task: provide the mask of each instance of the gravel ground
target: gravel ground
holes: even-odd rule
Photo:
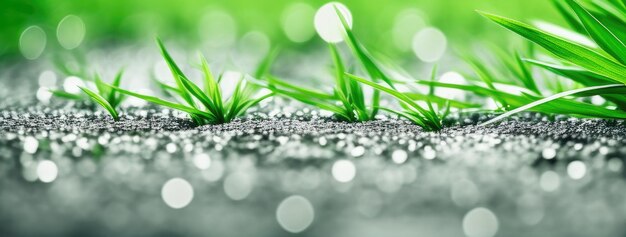
[[[269,105],[229,124],[195,127],[179,113],[152,107],[128,109],[117,123],[103,113],[69,106],[32,106],[5,107],[0,112],[0,236],[289,236],[293,235],[312,236],[626,236],[626,187],[623,164],[626,153],[626,122],[559,117],[550,120],[542,115],[527,113],[495,126],[483,127],[475,125],[493,115],[475,114],[454,116],[442,132],[425,132],[406,121],[381,116],[379,120],[362,123],[347,123],[335,121],[314,110],[285,108]]]

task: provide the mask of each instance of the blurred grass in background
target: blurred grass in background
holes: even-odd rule
[[[232,42],[246,37],[265,38],[275,45],[304,48],[322,45],[313,28],[313,16],[316,10],[327,1],[304,0],[300,1],[284,0],[261,1],[243,0],[220,1],[214,0],[189,0],[185,1],[145,0],[134,1],[122,0],[61,1],[53,0],[3,0],[0,9],[0,59],[23,60],[19,47],[20,37],[26,29],[35,25],[45,32],[45,52],[71,47],[77,43],[81,45],[80,19],[84,22],[85,30],[83,47],[95,47],[118,44],[152,42],[155,35],[170,40],[176,40],[191,48],[200,46],[207,47],[230,47]],[[354,31],[366,43],[390,56],[411,55],[411,39],[420,28],[432,26],[439,28],[444,32],[453,48],[468,46],[475,42],[491,41],[506,44],[511,37],[506,37],[505,32],[481,17],[473,10],[480,9],[520,19],[540,18],[561,23],[549,0],[474,0],[470,1],[448,0],[395,0],[391,1],[345,0],[341,1],[350,9],[354,18]],[[40,30],[23,35],[25,43],[43,37]],[[68,26],[61,30],[58,23],[69,15],[74,15],[79,18],[70,17]],[[57,34],[70,34],[68,39],[59,41]]]

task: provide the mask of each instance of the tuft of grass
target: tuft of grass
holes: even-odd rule
[[[334,85],[332,93],[294,85],[270,75],[263,77],[264,81],[259,83],[275,93],[319,108],[325,110],[332,112],[340,119],[351,122],[374,120],[375,112],[368,108],[362,87],[357,82],[347,79],[345,74],[346,68],[344,63],[336,46],[331,44],[329,46],[334,65]]]
[[[555,6],[574,30],[587,36],[596,43],[598,47],[592,47],[561,36],[557,36],[516,20],[483,12],[478,12],[498,24],[540,46],[555,57],[556,63],[533,59],[516,59],[520,63],[527,63],[571,80],[581,87],[545,97],[532,84],[524,83],[524,88],[535,93],[524,93],[520,96],[501,92],[496,90],[483,88],[464,88],[471,91],[484,93],[503,100],[516,102],[511,106],[512,110],[493,120],[489,124],[521,111],[528,110],[603,118],[626,118],[626,97],[622,88],[626,81],[626,9],[621,1],[600,0],[589,2],[580,2],[576,0],[555,0]],[[613,103],[618,109],[611,109],[605,106],[598,106],[577,101],[578,97],[598,95]],[[527,75],[533,75],[525,73],[519,79],[529,82]],[[525,104],[516,103],[528,100],[532,100]]]
[[[157,97],[145,95],[119,88],[118,86],[110,85],[110,87],[117,90],[121,93],[139,98],[155,104],[167,107],[187,113],[196,125],[217,124],[227,123],[246,112],[251,107],[259,103],[272,95],[272,93],[257,97],[257,88],[247,82],[243,76],[238,81],[232,95],[224,99],[220,84],[222,77],[214,78],[207,61],[202,55],[200,59],[204,83],[203,88],[193,83],[182,71],[171,56],[159,38],[157,38],[157,44],[160,49],[162,55],[169,67],[175,82],[176,86],[170,86],[163,83],[159,84],[162,89],[177,97],[181,102],[173,102],[161,99]]]
[[[107,86],[107,84],[101,80],[99,75],[95,74],[95,83],[97,90],[95,91],[85,87],[80,87],[81,90],[94,102],[98,104],[102,107],[112,116],[115,121],[119,120],[119,116],[117,110],[119,106],[123,101],[125,99],[125,95],[120,93],[117,89]],[[123,70],[120,70],[113,81],[112,86],[116,87],[120,86],[123,74]]]
[[[348,71],[338,49],[337,45],[333,44],[329,44],[330,53],[334,66],[334,85],[332,93],[294,85],[270,75],[264,78],[264,82],[258,83],[280,95],[285,96],[299,101],[334,113],[340,119],[350,122],[357,122],[373,120],[379,111],[380,97],[380,90],[374,90],[370,101],[366,98],[361,84],[356,80],[348,79],[346,73]],[[386,82],[391,88],[395,88],[393,82],[367,50],[358,40],[348,26],[342,14],[335,9],[342,23],[345,34],[345,40],[351,51],[354,58],[356,58],[362,67],[363,71],[369,75],[375,82],[382,81]]]
[[[414,101],[416,100],[406,93],[401,92],[394,88],[386,86],[358,76],[346,73],[346,74],[350,79],[369,86],[378,91],[384,92],[392,96],[397,99],[403,109],[402,111],[386,108],[380,108],[382,109],[408,119],[417,125],[428,131],[440,131],[443,127],[443,121],[450,111],[450,102],[445,99],[444,111],[437,111],[430,98],[438,98],[434,96],[434,87],[431,85],[429,95],[425,100],[428,108],[424,108]],[[431,80],[434,80],[436,73],[436,68],[434,68],[431,76]]]

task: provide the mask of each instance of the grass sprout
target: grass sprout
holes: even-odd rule
[[[345,64],[336,45],[331,43],[329,46],[334,67],[334,85],[332,93],[303,87],[291,84],[274,76],[269,76],[265,77],[265,83],[261,83],[265,87],[271,90],[277,94],[282,95],[333,113],[340,119],[351,122],[356,122],[373,120],[379,111],[380,97],[380,90],[374,90],[370,100],[366,99],[362,86],[358,81],[347,78],[346,73],[348,72]],[[357,39],[348,26],[346,21],[341,13],[337,12],[339,18],[344,29],[346,42],[350,48],[353,55],[360,63],[363,69],[375,82],[382,81],[386,82],[391,88],[395,88],[393,82],[367,50]]]
[[[122,102],[126,98],[124,94],[119,93],[117,89],[107,86],[107,84],[101,80],[99,75],[96,74],[95,79],[95,83],[97,90],[95,91],[85,87],[80,87],[81,90],[94,102],[98,104],[102,107],[112,116],[115,121],[119,120],[117,109]],[[123,70],[120,70],[117,74],[113,82],[112,81],[112,86],[116,87],[120,86],[123,73]]]
[[[415,98],[408,95],[395,89],[352,74],[346,74],[350,79],[369,86],[375,89],[375,90],[384,92],[392,96],[397,99],[403,109],[402,111],[395,110],[387,108],[380,108],[386,111],[393,113],[406,118],[428,131],[437,131],[443,129],[443,121],[450,111],[450,102],[446,100],[443,111],[437,111],[431,100],[429,96],[425,98],[427,108],[424,108],[415,102]],[[430,86],[429,95],[434,97],[434,86]],[[436,74],[436,68],[432,72],[431,79],[433,82]]]
[[[330,93],[314,89],[294,85],[270,75],[264,76],[264,81],[260,83],[265,87],[277,94],[288,97],[333,113],[339,118],[346,121],[352,122],[372,120],[376,113],[367,107],[364,94],[361,85],[354,81],[347,79],[345,74],[346,68],[338,50],[335,45],[330,44],[329,47],[334,64],[335,73],[334,78],[335,84],[332,92]]]
[[[224,99],[220,84],[222,77],[214,78],[207,61],[202,55],[201,58],[201,67],[204,83],[203,88],[193,83],[182,71],[172,58],[160,39],[156,40],[164,59],[169,67],[175,82],[176,86],[170,86],[163,83],[159,85],[173,96],[176,96],[182,102],[173,102],[161,99],[154,96],[145,95],[123,89],[113,85],[110,86],[124,94],[142,99],[152,103],[188,113],[196,125],[217,124],[227,123],[246,112],[249,108],[259,103],[272,95],[271,93],[256,97],[258,88],[248,83],[244,76],[239,79],[231,96]]]

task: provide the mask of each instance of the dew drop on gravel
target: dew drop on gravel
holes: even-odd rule
[[[495,235],[498,230],[498,220],[495,214],[486,208],[480,207],[472,210],[465,215],[463,219],[463,229],[466,236],[471,237],[491,237]]]
[[[553,148],[545,148],[542,152],[542,157],[549,160],[555,158],[556,156],[556,150]]]
[[[352,181],[356,175],[356,168],[355,166],[351,161],[347,160],[338,160],[333,164],[331,173],[335,180],[336,180],[340,182],[345,183]]]
[[[425,159],[430,160],[435,159],[437,154],[436,155],[436,151],[430,146],[425,146],[422,154]]]
[[[350,152],[351,156],[355,157],[359,157],[364,155],[365,151],[365,148],[362,146],[357,146],[353,148],[352,149]]]
[[[24,30],[20,36],[19,41],[19,47],[20,51],[24,57],[30,60],[38,59],[43,52],[46,46],[46,34],[41,27],[37,26],[30,26]]]
[[[73,15],[68,15],[59,22],[57,29],[57,38],[61,46],[66,49],[73,49],[79,46],[82,42],[84,38],[86,29],[83,21],[80,17]]]
[[[587,168],[585,164],[581,161],[573,161],[568,164],[567,168],[567,172],[570,178],[577,180],[581,179],[585,176]]]
[[[299,233],[303,231],[311,225],[314,219],[314,209],[312,205],[309,200],[301,196],[294,195],[287,198],[282,201],[279,205],[276,211],[276,217],[279,224],[282,228],[289,232],[294,233]]]
[[[342,23],[335,9],[336,8],[341,12],[349,28],[352,28],[352,18],[351,14],[349,10],[346,6],[341,3],[337,2],[331,2],[326,4],[319,8],[315,15],[314,20],[314,25],[317,32],[320,37],[325,41],[329,43],[338,43],[344,40],[344,35]]]
[[[177,144],[172,143],[168,143],[165,148],[168,153],[175,153],[178,149],[176,145]]]
[[[541,176],[539,180],[540,186],[543,190],[547,192],[551,192],[556,190],[559,188],[560,184],[560,178],[558,174],[556,172],[552,171],[545,171]]]
[[[445,35],[438,29],[433,27],[429,27],[421,30],[413,37],[413,50],[416,56],[421,60],[425,62],[431,63],[440,60],[446,51],[447,47],[447,39]]]
[[[165,183],[162,188],[161,193],[162,198],[165,203],[170,207],[175,209],[179,209],[184,207],[188,205],[192,200],[194,195],[194,191],[192,186],[189,182],[184,179],[180,178],[172,178]]]
[[[56,164],[52,161],[50,160],[43,160],[38,163],[37,168],[37,175],[40,181],[47,183],[53,182],[57,177],[58,173],[58,168]]]
[[[24,152],[31,154],[34,154],[37,150],[39,146],[39,143],[37,139],[33,137],[29,136],[24,139],[24,143],[23,146]]]
[[[406,151],[402,150],[395,150],[392,154],[392,158],[393,162],[397,164],[401,164],[405,162],[406,162],[407,158],[408,160],[408,155]]]
[[[204,153],[199,153],[194,156],[193,161],[194,165],[198,168],[202,170],[206,170],[206,169],[210,168],[211,164],[211,159],[209,155]]]

